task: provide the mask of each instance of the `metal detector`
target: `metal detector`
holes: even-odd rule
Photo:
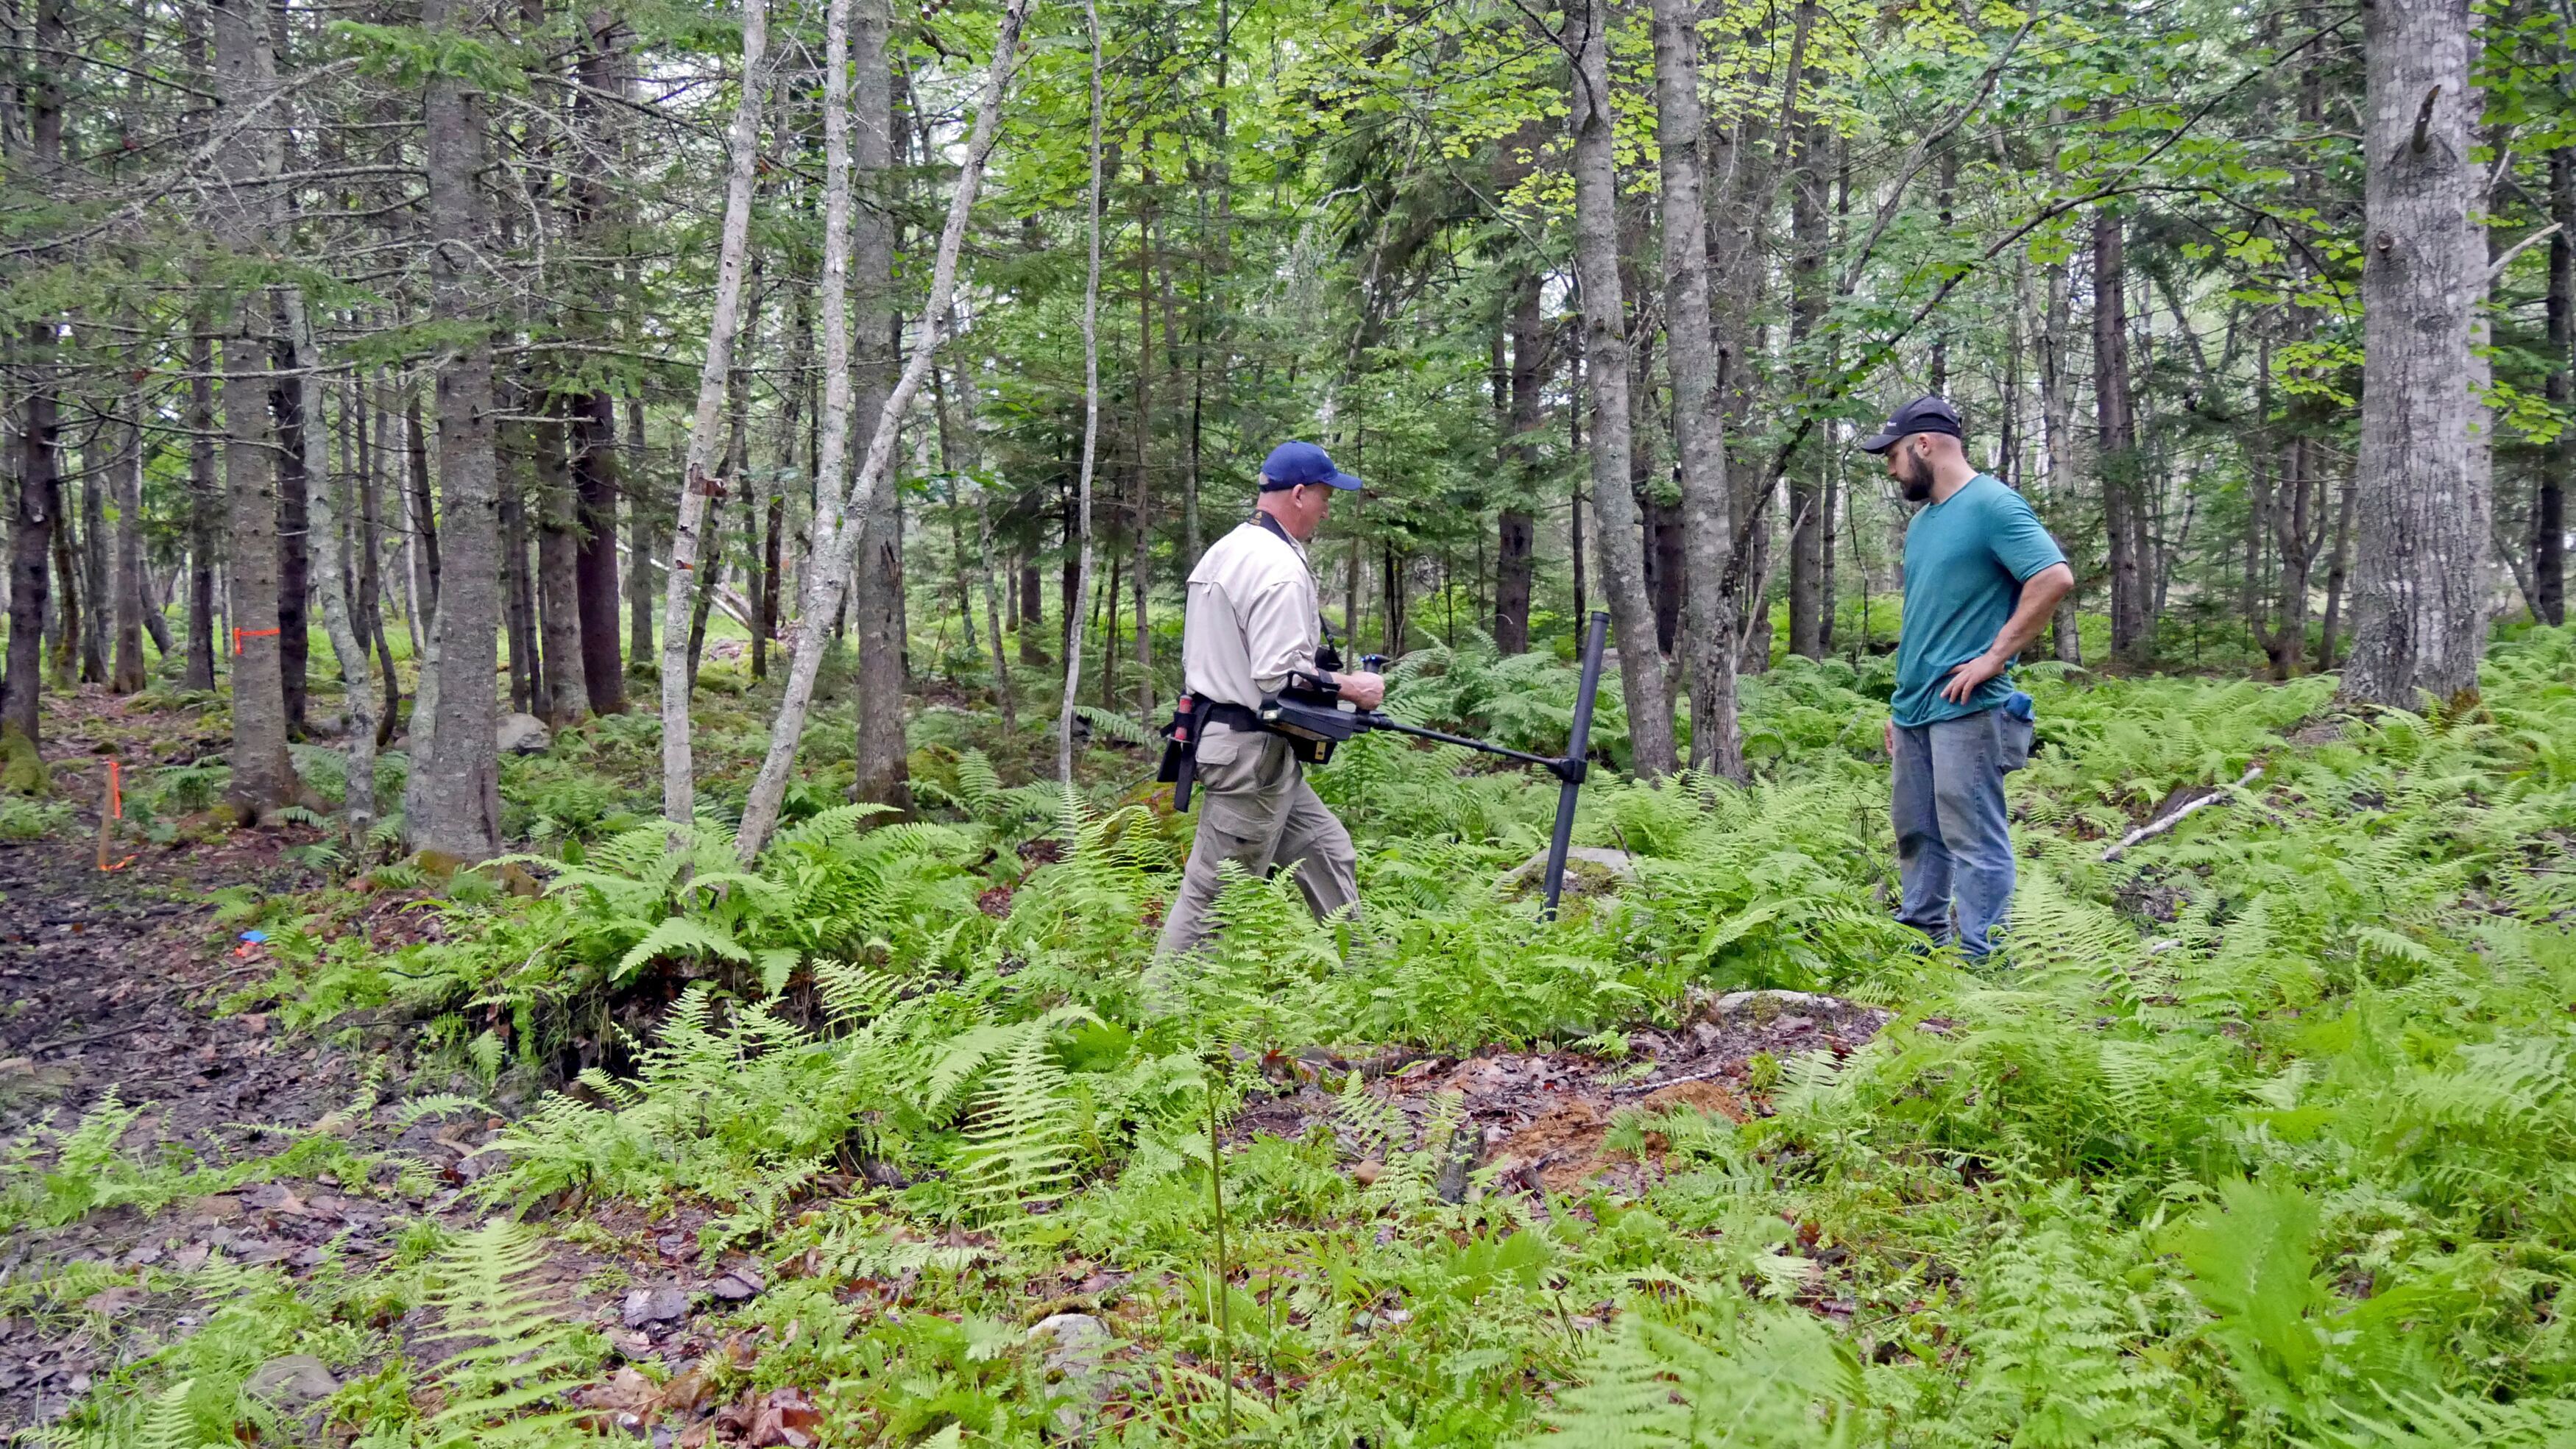
[[[1544,877],[1545,915],[1551,919],[1557,914],[1579,790],[1586,778],[1589,735],[1600,679],[1609,615],[1595,610],[1590,616],[1581,657],[1581,673],[1565,756],[1545,757],[1477,739],[1399,722],[1381,712],[1346,709],[1315,692],[1291,689],[1265,699],[1257,713],[1263,728],[1320,748],[1320,758],[1329,758],[1331,746],[1361,733],[1380,730],[1458,746],[1544,768],[1562,782]]]

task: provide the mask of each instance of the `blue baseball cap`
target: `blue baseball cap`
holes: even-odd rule
[[[1262,466],[1262,491],[1276,491],[1309,484],[1325,484],[1337,489],[1356,490],[1363,488],[1362,480],[1338,471],[1324,449],[1301,441],[1290,441],[1273,448]]]

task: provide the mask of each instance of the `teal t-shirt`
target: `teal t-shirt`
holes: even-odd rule
[[[1947,701],[1937,692],[1952,670],[1988,649],[2018,604],[2021,582],[2065,559],[2025,499],[1995,478],[1980,473],[1945,500],[1923,508],[1912,521],[1904,542],[1906,579],[1892,712],[1898,725],[1917,727],[2003,705],[2013,690],[2002,674],[1987,682],[1964,704]]]

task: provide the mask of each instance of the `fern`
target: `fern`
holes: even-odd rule
[[[559,1313],[551,1286],[538,1276],[546,1258],[541,1240],[526,1226],[495,1218],[455,1242],[437,1261],[437,1284],[427,1300],[441,1327],[422,1341],[453,1346],[433,1370],[446,1402],[425,1421],[430,1445],[551,1445],[573,1437],[574,1412],[568,1407],[552,1408],[585,1376],[594,1358],[580,1347],[578,1330]]]
[[[1031,1201],[1059,1196],[1071,1175],[1080,1129],[1067,1094],[1065,1074],[1055,1060],[1048,1024],[1042,1020],[1015,1027],[972,1113],[957,1175],[967,1195],[988,1215],[999,1217]]]
[[[1582,1445],[1589,1449],[1752,1449],[1758,1446],[1843,1446],[1862,1442],[1859,1366],[1809,1317],[1753,1309],[1727,1327],[1717,1346],[1633,1312],[1587,1357],[1583,1383],[1561,1394],[1549,1419],[1556,1434],[1523,1440],[1529,1446]]]

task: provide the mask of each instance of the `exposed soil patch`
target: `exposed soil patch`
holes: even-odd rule
[[[1425,1056],[1389,1071],[1368,1090],[1398,1108],[1411,1128],[1410,1147],[1419,1147],[1454,1093],[1464,1157],[1501,1167],[1495,1182],[1510,1189],[1567,1191],[1599,1178],[1631,1191],[1643,1186],[1642,1165],[1603,1150],[1604,1139],[1621,1112],[1635,1110],[1651,1116],[1681,1106],[1740,1122],[1755,1111],[1745,1084],[1753,1059],[1825,1051],[1840,1058],[1871,1039],[1893,1019],[1893,1012],[1836,998],[1782,990],[1695,997],[1684,1022],[1675,1028],[1632,1033],[1630,1059],[1617,1061],[1569,1052],[1483,1055],[1459,1061]],[[1278,1096],[1248,1104],[1229,1129],[1230,1141],[1263,1134],[1293,1137],[1335,1124],[1335,1097],[1319,1082],[1356,1069],[1369,1077],[1384,1061],[1298,1060],[1275,1067],[1296,1080]],[[1361,1145],[1344,1140],[1344,1152],[1358,1158]]]

